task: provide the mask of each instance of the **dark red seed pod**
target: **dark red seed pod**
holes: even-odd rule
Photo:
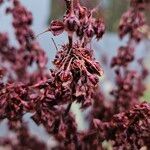
[[[88,38],[92,38],[93,37],[95,32],[94,31],[92,24],[88,24],[90,25],[86,28],[88,29],[85,29],[85,33]]]
[[[6,13],[7,14],[12,12],[12,9],[9,7],[5,9],[7,10],[5,11]]]
[[[78,15],[80,20],[85,18],[87,14],[87,10],[88,11],[86,7],[82,6],[78,3],[76,7],[75,14]]]
[[[77,31],[78,27],[79,27],[80,23],[77,17],[73,14],[70,14],[64,18],[64,22],[66,30],[72,32]]]
[[[99,40],[103,35],[105,31],[105,26],[104,22],[100,19],[96,20],[94,24],[94,28],[96,35],[97,40]]]
[[[59,75],[61,81],[66,82],[72,79],[72,73],[66,70],[64,71],[62,71]]]
[[[92,74],[94,75],[91,74],[89,75],[88,76],[89,81],[94,85],[92,86],[96,86],[97,85],[99,80],[97,75]]]
[[[55,21],[52,21],[48,30],[51,31],[54,36],[61,35],[59,34],[63,33],[65,26],[64,28],[64,23],[63,22],[58,20],[53,20]]]

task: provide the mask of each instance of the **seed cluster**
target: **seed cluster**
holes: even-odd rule
[[[92,114],[95,119],[92,121],[91,116],[91,129],[96,128],[96,130],[92,135],[97,137],[100,141],[106,140],[106,139],[111,141],[112,146],[114,150],[123,149],[139,149],[144,147],[149,148],[150,139],[149,141],[150,133],[149,125],[150,111],[150,105],[146,103],[141,104],[140,100],[144,93],[145,89],[145,85],[142,81],[148,76],[148,71],[143,64],[143,60],[141,57],[137,62],[138,66],[138,70],[131,67],[130,68],[130,64],[137,58],[134,57],[137,43],[140,42],[143,36],[138,30],[138,29],[146,24],[146,22],[143,11],[145,9],[138,8],[142,6],[141,5],[145,6],[145,1],[131,0],[131,8],[126,12],[122,15],[121,20],[119,26],[119,35],[121,39],[126,35],[129,35],[127,45],[119,47],[118,51],[117,56],[113,57],[111,63],[111,67],[115,68],[115,83],[116,87],[111,91],[111,95],[115,98],[113,100],[105,98],[103,93],[99,92],[95,95],[96,101],[93,109]],[[92,143],[95,142],[95,138],[92,138],[90,142]],[[89,137],[88,133],[86,137]],[[99,134],[95,133],[99,132]]]
[[[107,122],[103,123],[97,119],[96,118],[93,122],[93,124],[99,133],[103,132],[103,137],[99,137],[99,139],[107,139],[112,141],[113,148],[114,150],[123,149],[139,149],[146,146],[149,148],[150,144],[150,138],[149,140],[150,134],[150,125],[149,127],[150,122],[149,117],[150,119],[150,105],[146,103],[142,103],[142,104],[135,105],[132,109],[127,112],[118,114],[113,116],[111,122]]]
[[[48,30],[52,32],[54,36],[55,35],[58,35],[62,33],[63,31],[67,31],[69,35],[69,36],[73,36],[74,33],[76,33],[76,35],[80,40],[81,44],[85,45],[90,42],[91,39],[95,36],[98,41],[103,35],[105,31],[105,25],[102,19],[100,18],[97,19],[93,17],[94,11],[96,10],[89,10],[85,7],[80,5],[80,3],[78,2],[74,3],[74,5],[72,1],[69,2],[68,0],[67,4],[68,8],[63,18],[63,21],[57,20],[52,21]]]
[[[98,62],[94,59],[93,55],[93,51],[88,45],[94,36],[98,39],[100,39],[104,33],[105,29],[105,26],[101,18],[97,19],[93,18],[92,14],[94,13],[93,10],[89,10],[85,7],[81,6],[79,2],[75,3],[67,1],[69,2],[66,2],[67,6],[67,10],[64,16],[63,21],[57,20],[52,21],[48,30],[52,32],[55,36],[60,34],[65,30],[68,34],[69,43],[61,47],[61,48],[57,53],[55,58],[53,62],[57,69],[51,71],[51,78],[53,82],[51,86],[54,89],[59,89],[52,92],[57,99],[61,103],[69,101],[75,101],[82,104],[82,108],[90,106],[93,102],[92,97],[94,90],[98,84],[98,76],[102,76],[103,72]],[[74,39],[74,33],[79,39],[79,41]]]
[[[145,8],[149,6],[150,1],[148,0],[131,0],[131,6],[138,8],[136,9],[144,10]]]
[[[145,17],[142,11],[137,10],[137,9],[132,8],[130,9],[125,13],[122,15],[119,26],[119,35],[122,39],[126,34],[129,34],[129,36],[137,41],[140,41],[141,37],[142,39],[142,34],[140,33],[138,29],[146,23],[145,21]]]
[[[1,59],[4,63],[5,64],[6,62],[5,69],[6,67],[8,71],[9,80],[13,80],[20,81],[25,83],[32,84],[36,82],[35,79],[36,78],[40,80],[46,75],[46,71],[45,70],[47,62],[47,58],[44,51],[35,40],[33,32],[31,28],[32,20],[33,20],[31,12],[29,11],[23,6],[21,4],[18,0],[13,0],[9,2],[13,3],[12,4],[12,6],[6,9],[6,13],[12,15],[12,25],[14,29],[17,42],[18,42],[18,46],[17,47],[13,46],[10,45],[9,39],[7,34],[5,33],[0,33],[0,42],[2,43],[0,47],[1,51],[0,50],[1,55]],[[36,72],[32,73],[27,72],[29,71],[27,70],[33,66],[31,65],[35,65],[37,69],[36,68]]]

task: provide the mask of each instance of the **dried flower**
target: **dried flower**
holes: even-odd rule
[[[142,10],[146,8],[149,4],[150,3],[149,0],[131,0],[131,6],[132,6],[141,10],[142,8]]]
[[[137,105],[127,112],[118,114],[114,116],[110,122],[104,122],[104,123],[96,119],[93,120],[94,124],[94,126],[99,132],[103,132],[104,130],[103,136],[104,134],[106,140],[111,140],[112,142],[113,148],[114,150],[121,149],[139,149],[146,145],[147,149],[150,145],[150,125],[149,127],[150,121],[150,105],[147,103],[144,103]]]
[[[129,47],[121,47],[118,49],[118,53],[117,56],[112,59],[111,67],[112,66],[113,67],[118,65],[119,66],[126,66],[131,62],[134,60],[134,49]]]
[[[119,36],[122,38],[127,34],[129,33],[130,37],[136,40],[136,41],[140,41],[142,35],[141,34],[138,30],[138,28],[144,25],[145,23],[145,18],[143,12],[137,11],[139,10],[133,9],[132,8],[130,9],[125,13],[122,16],[121,21],[120,19],[119,30]]]

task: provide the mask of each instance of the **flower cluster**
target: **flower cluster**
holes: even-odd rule
[[[116,81],[117,89],[112,90],[111,93],[115,98],[114,104],[115,108],[114,107],[114,112],[119,113],[117,112],[122,112],[130,108],[135,105],[135,104],[139,102],[140,97],[143,96],[143,91],[144,93],[145,88],[142,83],[141,80],[141,76],[137,73],[134,71],[128,71],[124,74],[122,75],[120,71],[116,71]],[[119,105],[119,107],[116,106]]]
[[[6,62],[1,64],[6,64],[5,69],[7,66],[8,74],[8,80],[14,80],[23,82],[27,84],[33,84],[36,82],[35,79],[39,79],[39,81],[45,77],[46,79],[46,70],[45,70],[47,62],[47,58],[44,51],[34,39],[34,35],[32,30],[31,28],[32,20],[33,20],[31,12],[29,11],[23,6],[21,4],[18,0],[11,0],[10,3],[13,3],[12,7],[8,7],[6,10],[6,14],[11,14],[13,19],[13,23],[12,24],[15,31],[16,39],[18,42],[19,47],[15,47],[10,45],[8,35],[5,33],[1,33],[0,36],[0,40],[1,44],[0,49],[1,56],[0,57],[0,61]],[[28,70],[34,64],[36,64],[37,68],[37,70],[33,73],[29,73]]]
[[[13,23],[12,21],[13,26],[15,29],[15,34],[18,41],[21,45],[22,45],[29,42],[29,39],[33,37],[33,31],[29,28],[27,27],[30,26],[32,24],[32,20],[33,20],[31,12],[27,11],[25,7],[22,6],[18,0],[13,0],[13,6],[12,8],[10,7],[7,8],[6,13],[11,13],[13,16]]]
[[[113,94],[116,100],[114,105],[120,105],[119,109],[121,110],[115,112],[120,112],[129,108],[139,101],[141,96],[143,95],[145,88],[144,84],[142,80],[146,78],[147,74],[147,69],[143,66],[145,65],[139,64],[142,68],[140,73],[139,70],[134,70],[129,68],[130,63],[133,62],[136,43],[140,41],[142,37],[141,35],[143,35],[138,31],[138,28],[146,24],[144,13],[140,11],[142,10],[137,9],[137,7],[132,7],[134,8],[131,8],[126,12],[122,15],[119,27],[119,32],[120,38],[124,37],[127,33],[130,35],[129,40],[127,46],[121,47],[118,49],[118,53],[117,56],[112,59],[111,66],[116,68],[115,72],[116,76],[116,80],[117,90],[114,90],[110,93]],[[143,70],[145,73],[145,78],[143,75]]]
[[[143,12],[140,11],[134,8],[132,8],[130,9],[122,15],[119,26],[119,35],[122,39],[126,34],[129,34],[130,37],[135,39],[136,41],[140,41],[141,37],[142,39],[142,34],[140,33],[138,29],[144,25],[145,25],[146,21],[145,23],[145,17],[143,13]]]
[[[31,105],[29,105],[29,101],[28,92],[26,88],[22,85],[20,84],[14,85],[16,84],[9,84],[11,85],[6,85],[0,92],[0,100],[1,98],[0,107],[0,120],[7,118],[7,119],[12,120],[17,120],[21,118],[23,118],[22,117],[26,111],[31,109]]]
[[[51,31],[55,36],[60,34],[65,30],[68,34],[69,44],[64,44],[61,48],[57,53],[55,58],[53,62],[57,69],[51,71],[51,78],[53,81],[51,87],[53,95],[57,100],[58,102],[63,103],[76,101],[82,104],[82,107],[89,107],[92,103],[92,97],[94,90],[98,84],[98,76],[101,76],[103,72],[99,64],[93,57],[93,50],[87,45],[94,36],[95,35],[97,39],[101,38],[104,32],[105,28],[103,21],[99,18],[98,20],[92,17],[93,12],[82,6],[78,2],[74,4],[73,1],[66,1],[67,9],[66,13],[64,17],[63,21],[55,20],[51,22],[50,26],[47,31]],[[74,42],[73,37],[73,33],[76,33],[77,37],[79,37],[79,41]]]
[[[146,103],[142,103],[142,104],[135,105],[132,109],[127,112],[120,113],[116,115],[115,114],[110,122],[102,122],[96,119],[93,121],[94,125],[94,126],[98,131],[99,132],[103,132],[104,139],[111,140],[112,145],[114,150],[121,149],[139,149],[146,146],[148,149],[150,145],[150,125],[149,127],[150,121],[150,105]]]
[[[0,144],[4,150],[5,149],[20,150],[32,149],[43,150],[48,150],[48,149],[45,143],[41,141],[31,134],[28,129],[25,123],[23,121],[22,124],[18,127],[17,128],[15,131],[13,136],[8,137],[4,138],[0,138]]]
[[[121,47],[118,49],[118,53],[117,56],[112,59],[111,65],[112,67],[117,66],[126,66],[130,63],[128,62],[132,62],[134,58],[134,48],[131,48],[127,46],[123,46],[125,47]]]
[[[149,0],[131,0],[130,4],[131,2],[131,6],[136,7],[138,9],[142,9],[142,10],[146,8],[150,2]]]
[[[94,10],[89,10],[85,7],[81,6],[79,2],[73,3],[73,1],[66,1],[67,6],[67,10],[65,15],[64,16],[63,21],[57,20],[52,21],[49,28],[47,29],[53,33],[53,35],[58,35],[62,33],[63,31],[67,31],[70,37],[71,35],[72,37],[73,33],[77,33],[76,34],[83,43],[81,44],[86,44],[95,36],[98,41],[103,35],[105,31],[105,26],[103,21],[101,18],[97,19],[93,17]]]
[[[93,107],[91,121],[92,122],[90,126],[92,135],[98,139],[100,143],[97,143],[97,147],[101,147],[101,143],[105,140],[111,141],[111,146],[112,144],[113,149],[139,149],[145,146],[148,148],[149,146],[149,141],[147,141],[150,135],[146,133],[149,132],[149,127],[146,125],[149,124],[149,117],[150,107],[148,103],[140,104],[141,95],[142,97],[145,90],[144,78],[146,79],[148,72],[143,63],[143,59],[138,59],[138,64],[139,68],[137,70],[130,68],[130,64],[135,60],[134,54],[136,45],[142,38],[142,34],[138,30],[138,28],[142,27],[146,22],[143,11],[141,13],[141,9],[137,9],[137,5],[133,7],[133,5],[121,18],[119,29],[119,35],[122,39],[127,33],[129,36],[129,40],[126,46],[119,47],[118,51],[117,56],[113,57],[111,63],[111,67],[115,68],[115,80],[116,88],[110,92],[112,96],[113,94],[114,99],[110,101],[111,100],[104,96],[102,92],[98,92],[95,98],[96,98],[95,104]],[[93,136],[89,142],[97,141]],[[94,127],[99,130],[93,131]],[[139,114],[143,114],[144,118]],[[97,118],[92,121],[93,118]],[[105,120],[108,123],[104,123]],[[136,106],[132,108],[135,104]]]
[[[91,49],[85,47],[81,47],[77,44],[74,44],[68,54],[68,45],[63,46],[61,50],[59,51],[58,52],[54,61],[55,66],[57,67],[57,71],[56,72],[54,71],[53,73],[55,77],[54,77],[55,82],[54,89],[59,89],[57,90],[59,91],[55,90],[55,94],[58,100],[59,98],[62,103],[63,99],[67,101],[68,98],[69,102],[72,98],[72,102],[76,100],[77,102],[82,103],[82,106],[87,106],[91,104],[91,97],[94,89],[98,84],[98,76],[101,76],[103,72],[98,62],[96,62],[93,58],[93,53]],[[60,93],[60,90],[61,91],[65,93]]]
[[[92,109],[91,116],[90,115],[89,118],[88,118],[91,122],[93,118],[97,118],[102,121],[109,121],[112,117],[114,113],[114,102],[109,99],[106,99],[106,98],[102,92],[103,91],[98,90],[95,94],[94,97],[95,101],[93,107],[93,111]],[[93,127],[92,125],[91,129]]]

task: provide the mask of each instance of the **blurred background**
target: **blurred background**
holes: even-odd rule
[[[101,85],[105,90],[107,95],[111,89],[113,85],[111,81],[113,80],[113,70],[109,68],[110,59],[116,54],[118,46],[125,45],[127,41],[127,37],[121,41],[117,35],[117,29],[120,17],[121,17],[122,13],[126,11],[126,10],[129,5],[129,0],[81,0],[83,5],[85,5],[91,9],[97,6],[99,11],[96,15],[103,17],[105,21],[107,26],[106,31],[107,31],[103,38],[98,42],[95,40],[92,41],[92,46],[95,50],[96,58],[101,62],[103,56],[107,56],[108,62],[108,66],[102,66],[104,70],[105,74],[101,79]],[[32,27],[36,34],[37,34],[45,30],[48,26],[51,20],[59,18],[62,18],[62,16],[65,11],[64,0],[21,0],[24,5],[33,13],[34,21]],[[57,43],[58,47],[67,41],[67,37],[65,33],[57,37],[53,37],[51,33],[46,33],[37,38],[42,48],[46,51],[49,61],[47,68],[53,67],[51,62],[54,58],[56,53],[56,49],[53,42],[51,38]],[[4,15],[4,10],[8,4],[7,2],[0,10],[0,32],[8,32],[10,35],[12,44],[18,44],[14,40],[14,32],[11,25],[11,17]],[[146,66],[150,69],[149,65],[150,61],[150,53],[149,51],[150,47],[150,43],[148,39],[143,40],[145,41],[140,42],[137,47],[136,56],[137,59],[145,56],[145,62]],[[80,122],[80,129],[86,128],[84,122],[83,124],[82,116],[80,115],[77,107],[72,108],[76,111],[77,115],[77,121]],[[146,100],[150,99],[150,78],[145,83],[147,83],[147,89],[144,96]],[[0,135],[5,134],[5,130],[6,126],[1,124]],[[41,135],[45,135],[40,138],[46,138],[46,132],[42,128],[39,132],[40,136]],[[32,129],[36,132],[37,128],[33,122],[31,122]],[[150,15],[147,11],[147,19],[150,23]],[[26,118],[30,118],[27,115]],[[45,133],[44,134],[40,134],[41,133]]]

